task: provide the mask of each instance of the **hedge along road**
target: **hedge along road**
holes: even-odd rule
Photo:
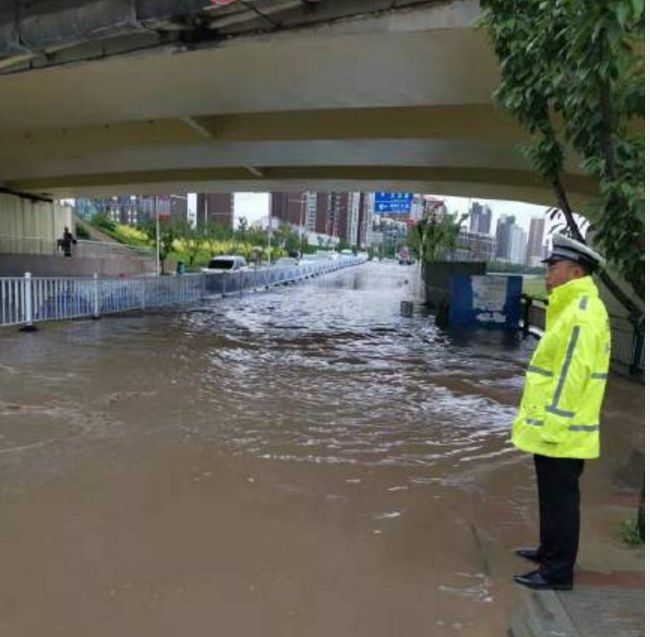
[[[186,310],[49,325],[34,334],[0,332],[0,633],[15,636],[230,635],[388,636],[505,634],[507,620],[518,600],[509,577],[527,567],[510,556],[512,547],[535,540],[536,501],[530,460],[509,447],[508,439],[526,362],[534,343],[493,333],[451,334],[437,330],[431,316],[417,306],[413,318],[400,317],[400,300],[411,298],[415,267],[370,263],[329,276],[260,294],[210,301]],[[587,468],[585,484],[596,495],[629,449],[619,438],[610,445],[613,455],[596,471]],[[631,408],[624,385],[619,403],[610,399],[610,410]]]

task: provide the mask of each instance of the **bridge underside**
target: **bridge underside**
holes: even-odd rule
[[[4,73],[0,74],[0,187],[47,197],[165,192],[294,190],[400,190],[554,203],[551,190],[525,165],[518,148],[527,138],[517,123],[494,105],[491,96],[498,82],[498,67],[486,39],[471,26],[479,13],[475,1],[397,3],[403,8],[387,9],[389,2],[285,2],[269,0],[245,4],[267,11],[274,24],[257,15],[245,17],[241,3],[210,9],[214,35],[197,42],[161,42],[140,52],[121,53],[104,42],[107,57],[85,62],[99,44],[95,39],[66,57],[34,58],[34,69],[26,71],[19,57],[6,55]],[[594,193],[594,186],[570,157],[565,183],[576,204]],[[355,18],[333,15],[334,6],[359,9]]]

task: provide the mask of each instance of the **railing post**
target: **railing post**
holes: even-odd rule
[[[140,280],[142,281],[141,292],[141,308],[143,312],[146,308],[146,284],[147,280],[145,276]]]
[[[530,329],[530,310],[532,306],[532,298],[524,293],[521,297],[524,301],[523,331],[524,337],[528,336]]]
[[[33,332],[37,330],[36,326],[33,323],[33,307],[32,298],[33,284],[30,272],[26,272],[24,276],[23,285],[24,311],[24,324],[19,330],[23,332]]]
[[[93,313],[92,318],[96,320],[100,318],[99,309],[99,289],[98,274],[96,271],[93,276]]]
[[[641,328],[641,323],[637,320],[631,320],[633,328],[632,364],[631,362],[630,370],[632,374],[638,374],[643,372],[644,368],[644,329]]]

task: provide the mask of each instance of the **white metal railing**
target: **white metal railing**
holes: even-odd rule
[[[629,318],[609,313],[609,318],[611,334],[611,361],[622,367],[629,369],[632,374],[641,374],[644,370],[644,329],[643,324],[635,324]],[[526,295],[522,295],[523,303],[523,326],[524,332],[530,332],[539,338],[543,333],[545,329],[547,300],[536,298]]]
[[[31,328],[35,322],[72,319],[84,317],[99,317],[104,314],[119,313],[134,310],[142,310],[195,301],[207,296],[241,294],[245,291],[278,285],[307,278],[365,262],[365,257],[343,257],[336,261],[327,259],[289,267],[267,267],[258,269],[163,277],[103,278],[96,276],[92,278],[73,278],[33,277],[27,272],[24,277],[0,277],[0,326],[22,325]]]

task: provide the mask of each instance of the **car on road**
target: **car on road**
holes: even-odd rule
[[[244,271],[248,269],[247,261],[243,257],[236,255],[220,255],[212,258],[206,267],[202,268],[202,272],[207,273],[214,273],[228,271]]]

